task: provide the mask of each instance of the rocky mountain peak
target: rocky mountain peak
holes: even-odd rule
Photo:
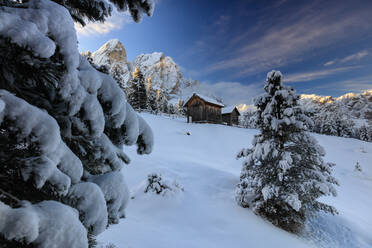
[[[144,74],[147,78],[151,78],[152,84],[153,89],[161,89],[170,94],[180,94],[180,89],[184,86],[185,80],[180,70],[178,65],[174,62],[172,58],[164,55],[164,53],[159,52],[155,52],[151,54],[142,54],[136,57],[133,63],[135,67],[138,67]]]
[[[112,39],[107,42],[103,45],[96,51],[91,54],[91,57],[94,63],[100,66],[107,66],[111,75],[117,80],[122,88],[126,88],[126,84],[131,78],[132,66],[130,62],[127,61],[127,57],[126,50],[122,43],[117,39]]]
[[[117,39],[112,39],[107,42],[96,51],[92,54],[93,60],[94,58],[95,63],[100,64],[107,64],[105,63],[112,64],[122,62],[126,63],[127,61],[127,57],[126,50],[122,43]]]

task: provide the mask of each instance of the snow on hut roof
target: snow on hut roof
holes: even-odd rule
[[[219,106],[224,107],[224,105],[216,100],[210,97],[205,96],[198,93],[194,93],[196,92],[192,93],[190,97],[188,97],[185,103],[185,105],[187,104],[190,99],[194,96],[196,96],[200,98],[206,102]]]
[[[233,111],[236,107],[237,106],[227,106],[229,107],[222,108],[221,113],[224,114],[232,113]]]

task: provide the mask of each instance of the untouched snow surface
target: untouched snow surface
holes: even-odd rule
[[[174,119],[167,117],[142,114],[142,116],[154,130],[155,144],[152,154],[145,156],[134,156],[136,150],[132,147],[125,151],[133,158],[132,164],[122,170],[134,198],[130,200],[126,212],[126,217],[117,225],[112,226],[98,237],[99,242],[103,244],[113,243],[120,248],[164,248],[168,247],[187,248],[202,248],[211,247],[216,248],[265,247],[286,248],[290,247],[365,248],[372,247],[372,143],[363,142],[358,140],[312,134],[327,151],[325,161],[336,163],[334,174],[340,183],[337,196],[322,199],[337,208],[340,214],[336,216],[322,214],[307,225],[305,234],[301,237],[290,234],[275,227],[266,221],[258,217],[249,210],[238,206],[234,200],[234,189],[239,180],[242,161],[234,159],[237,153],[242,147],[249,147],[256,130],[209,124],[187,124],[185,119]],[[165,196],[143,193],[143,185],[150,173],[159,173],[180,183],[185,190],[175,195]],[[357,160],[363,169],[361,173],[354,170]]]

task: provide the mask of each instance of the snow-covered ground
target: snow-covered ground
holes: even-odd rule
[[[112,226],[97,238],[103,244],[113,243],[120,248],[160,248],[175,247],[179,248],[210,247],[216,248],[265,247],[326,247],[332,248],[339,247],[350,248],[359,247],[363,248],[372,247],[372,144],[357,140],[313,134],[327,151],[325,160],[336,163],[335,176],[339,181],[338,196],[322,199],[337,208],[340,214],[336,216],[322,215],[308,223],[306,232],[301,238],[281,230],[254,214],[250,210],[239,207],[233,199],[235,186],[238,182],[242,161],[234,159],[236,154],[242,147],[249,147],[256,130],[209,124],[187,124],[184,119],[172,119],[168,117],[142,114],[155,133],[155,146],[152,154],[138,157],[134,147],[125,148],[133,161],[123,171],[133,196],[126,210],[127,217],[121,220],[120,224]],[[183,185],[184,190],[172,195],[164,196],[143,193],[143,183],[147,180],[147,175],[156,172]],[[354,168],[358,160],[363,172],[356,172]]]

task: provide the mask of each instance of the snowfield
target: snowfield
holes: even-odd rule
[[[169,117],[141,114],[152,128],[155,136],[155,145],[152,154],[137,157],[135,147],[126,148],[125,152],[132,158],[131,164],[122,170],[133,196],[126,210],[126,217],[118,225],[114,225],[97,237],[101,244],[113,244],[120,248],[189,248],[198,247],[245,248],[274,247],[278,248],[325,247],[363,248],[372,247],[372,144],[353,139],[335,137],[313,134],[326,151],[325,161],[336,163],[334,175],[339,181],[338,196],[321,199],[336,207],[340,214],[336,216],[322,214],[307,224],[306,232],[300,237],[285,232],[252,213],[250,209],[245,209],[237,205],[234,199],[235,186],[239,181],[242,161],[234,158],[242,148],[251,146],[252,137],[259,131],[256,130],[209,124],[187,124],[185,119],[173,119]],[[147,179],[147,174],[158,173],[171,180],[176,180],[185,190],[162,196],[143,192],[143,186]],[[355,172],[355,164],[358,160],[363,172]]]

